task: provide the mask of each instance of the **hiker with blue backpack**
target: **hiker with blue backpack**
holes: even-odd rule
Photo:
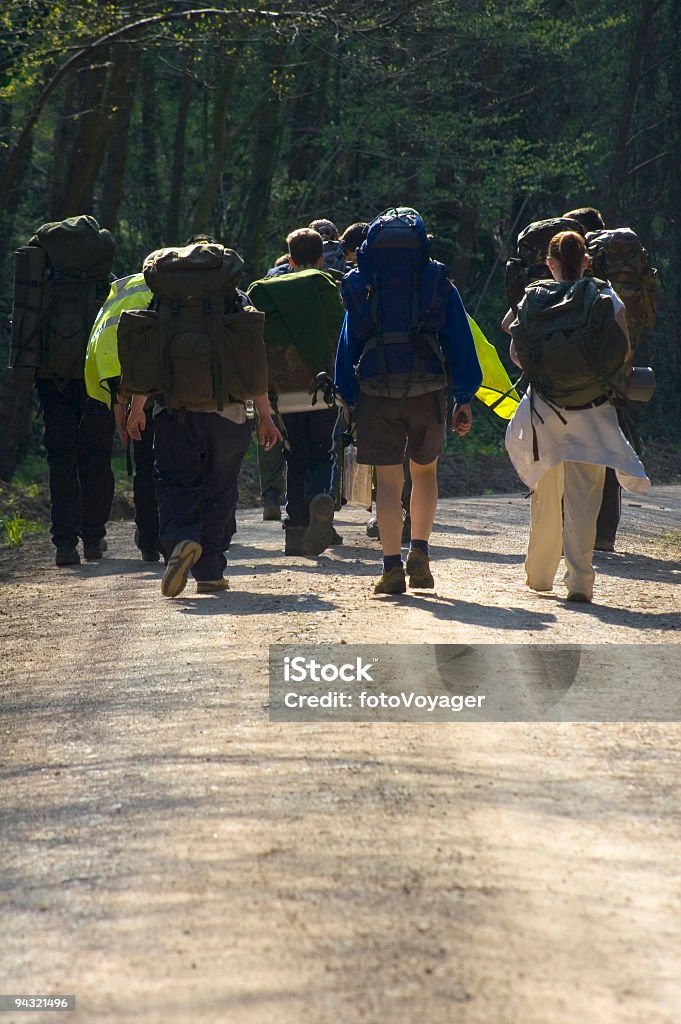
[[[357,266],[343,278],[342,291],[347,311],[338,345],[335,373],[336,388],[351,412],[357,428],[357,461],[376,466],[376,506],[383,556],[383,572],[373,591],[378,594],[401,594],[407,589],[401,550],[403,522],[401,500],[404,479],[403,460],[406,454],[410,461],[412,488],[410,507],[412,539],[406,565],[410,588],[421,589],[435,587],[430,567],[429,544],[437,503],[437,461],[442,449],[451,404],[451,427],[460,437],[468,433],[472,424],[470,401],[482,382],[482,373],[463,303],[443,264],[430,258],[430,242],[421,216],[411,208],[393,208],[374,220],[357,254]]]

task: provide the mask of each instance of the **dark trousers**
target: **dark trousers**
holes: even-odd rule
[[[215,413],[185,412],[181,414],[165,410],[155,417],[154,454],[155,458],[154,475],[159,513],[161,549],[167,558],[180,540],[194,540],[202,545],[202,555],[191,571],[196,580],[215,580],[220,578],[226,565],[224,554],[236,529],[235,513],[238,496],[238,476],[242,460],[250,441],[251,423],[237,424]]]
[[[614,469],[607,467],[605,477],[602,500],[596,527],[596,534],[597,538],[615,542],[621,514],[621,495],[622,489],[617,479]]]
[[[111,463],[114,428],[113,412],[105,405],[88,397],[83,380],[70,380],[61,391],[52,379],[35,378],[43,412],[44,428],[43,442],[47,452],[51,509],[51,531],[53,544],[57,547],[75,547],[80,536],[87,544],[99,542],[106,535],[106,524],[110,516],[114,490],[114,480]]]
[[[339,410],[335,408],[325,408],[318,411],[286,414],[283,418],[291,449],[286,452],[287,472],[287,487],[286,496],[287,526],[309,525],[309,503],[317,494],[330,493],[336,464],[334,432]]]
[[[617,479],[614,469],[607,467],[604,484],[602,501],[596,525],[596,538],[615,542],[621,514],[621,499],[622,489]],[[640,405],[636,403],[629,403],[624,409],[618,408],[617,413],[619,425],[625,435],[631,440],[632,434],[630,423],[634,428],[640,416]]]
[[[146,422],[140,441],[133,441],[134,470],[133,491],[137,532],[136,542],[140,550],[159,550],[159,517],[153,476],[154,458],[153,444],[155,427],[151,409],[145,411]]]

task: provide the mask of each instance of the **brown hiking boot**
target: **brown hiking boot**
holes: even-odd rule
[[[202,547],[198,542],[191,540],[184,540],[177,543],[171,552],[161,584],[161,591],[164,597],[175,597],[183,591],[186,585],[190,568],[200,559],[202,552]]]
[[[200,580],[196,582],[196,592],[199,594],[208,594],[217,593],[229,589],[229,583],[227,578],[223,577],[215,580]]]
[[[309,507],[310,521],[305,533],[303,544],[304,554],[311,557],[319,555],[330,546],[333,535],[333,519],[335,511],[335,505],[333,497],[328,494],[318,494],[312,500]]]
[[[409,552],[406,564],[406,571],[409,577],[409,586],[413,589],[430,589],[434,588],[434,580],[430,568],[430,559],[420,548],[412,548]]]
[[[406,583],[404,567],[400,565],[394,567],[387,572],[384,572],[379,581],[374,585],[374,594],[401,594],[406,592]]]

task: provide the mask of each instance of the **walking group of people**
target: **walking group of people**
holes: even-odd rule
[[[12,337],[15,366],[34,366],[43,411],[50,480],[53,540],[58,567],[79,563],[79,537],[86,560],[103,558],[113,490],[110,459],[115,428],[134,453],[135,540],[144,561],[166,560],[160,591],[168,598],[181,594],[192,574],[198,594],[226,590],[226,554],[236,527],[239,470],[256,422],[265,519],[279,519],[285,502],[284,548],[286,555],[314,557],[341,540],[333,525],[340,498],[337,451],[342,428],[355,433],[357,462],[375,467],[376,526],[384,557],[376,595],[434,588],[429,542],[437,507],[437,464],[448,426],[461,437],[472,429],[471,402],[484,380],[469,316],[443,264],[434,259],[424,221],[413,208],[394,208],[368,223],[354,223],[340,236],[333,222],[321,219],[289,233],[286,253],[265,276],[242,289],[243,264],[238,254],[205,234],[148,255],[141,273],[113,280],[111,237],[89,216],[43,226],[17,256]],[[532,491],[530,542],[526,563],[527,586],[550,591],[563,553],[568,601],[592,601],[594,545],[614,546],[612,495],[619,511],[619,485],[644,494],[649,485],[643,466],[621,430],[616,406],[625,406],[638,330],[611,284],[592,274],[591,237],[605,231],[598,211],[585,208],[519,236],[532,257],[508,262],[519,286],[501,326],[511,334],[510,357],[530,383],[507,429],[507,449],[519,475]],[[405,467],[410,484],[408,554],[403,562]],[[604,488],[610,536],[596,538]],[[36,280],[44,282],[40,296],[29,293]]]

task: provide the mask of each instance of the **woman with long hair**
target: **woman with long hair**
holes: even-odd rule
[[[532,366],[541,366],[508,427],[505,444],[518,475],[532,490],[530,537],[525,565],[527,586],[536,591],[551,591],[563,551],[568,602],[592,602],[594,579],[592,556],[606,466],[613,467],[623,488],[645,495],[650,485],[643,466],[621,431],[606,374],[595,373],[585,402],[583,389],[585,368],[596,364],[596,351],[608,344],[611,359],[618,360],[620,379],[631,357],[623,304],[607,282],[581,283],[589,262],[582,236],[569,230],[551,238],[547,263],[554,282],[540,281],[529,287],[511,326],[511,358],[532,378]],[[563,353],[563,391],[541,383],[549,368],[548,346],[569,343],[569,330],[560,335],[559,319],[551,320],[553,308],[564,310],[583,300],[584,338],[594,349],[580,360],[577,347],[572,360]],[[570,373],[574,374],[577,401],[570,401]],[[577,380],[581,373],[582,396]]]

